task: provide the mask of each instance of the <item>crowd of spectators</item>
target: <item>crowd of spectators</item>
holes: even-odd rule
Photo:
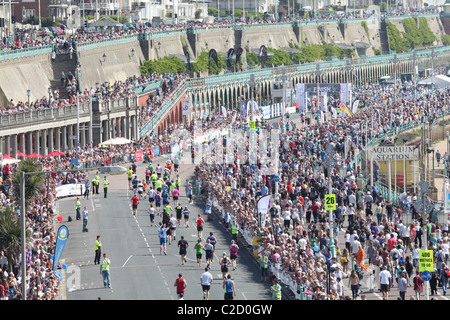
[[[370,184],[358,184],[357,179],[363,172],[360,167],[356,168],[351,164],[354,154],[379,134],[392,128],[448,109],[449,90],[436,91],[433,99],[430,91],[423,91],[415,105],[411,98],[412,85],[404,84],[398,92],[398,99],[394,105],[393,91],[381,86],[366,86],[356,89],[367,101],[366,107],[351,117],[334,117],[330,109],[326,110],[326,121],[304,124],[282,135],[279,151],[280,155],[278,194],[275,194],[275,183],[266,169],[270,164],[258,162],[254,165],[236,162],[226,165],[221,162],[200,164],[196,169],[205,191],[217,206],[224,209],[229,220],[236,220],[243,231],[259,238],[259,251],[266,250],[274,269],[280,268],[299,289],[313,299],[325,300],[347,299],[343,288],[352,288],[351,298],[358,299],[361,286],[368,284],[362,280],[370,276],[360,264],[375,270],[374,285],[376,290],[380,283],[378,276],[384,267],[391,273],[391,286],[396,286],[396,280],[404,276],[410,285],[418,266],[418,250],[426,243],[437,255],[440,250],[448,254],[448,225],[427,221],[427,217],[416,210],[416,215],[409,226],[402,223],[402,203],[396,199],[390,202],[383,198],[376,186],[371,190]],[[274,194],[276,201],[265,225],[261,226],[257,211],[258,199],[267,194]],[[329,191],[330,178],[339,209],[334,211],[332,221],[324,207],[324,197]],[[344,175],[338,167],[326,167],[324,162],[328,145],[344,169]],[[444,275],[447,263],[436,263],[436,280],[445,283],[449,279]],[[338,253],[333,259],[329,250],[331,228]],[[351,137],[350,149],[345,158],[344,145],[346,137]],[[327,269],[329,263],[331,270],[331,283],[327,284]],[[338,242],[338,236],[346,238],[345,244]],[[339,101],[331,101],[329,107],[338,105]],[[372,119],[376,122],[373,126],[366,126]],[[268,150],[259,150],[259,155],[265,154]],[[378,94],[383,103],[375,101]],[[231,192],[225,189],[231,185]],[[411,207],[414,213],[414,201]],[[400,254],[395,258],[396,250]]]

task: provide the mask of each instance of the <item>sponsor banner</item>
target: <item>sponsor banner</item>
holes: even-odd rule
[[[68,228],[64,225],[63,225],[59,227],[57,234],[53,264],[53,271],[55,271],[61,257],[66,244],[67,240],[69,236],[69,232]]]
[[[143,161],[143,151],[136,151],[135,154],[135,161]]]
[[[55,188],[57,198],[72,196],[79,196],[83,194],[84,194],[85,189],[84,184],[62,184],[64,185],[60,185]]]

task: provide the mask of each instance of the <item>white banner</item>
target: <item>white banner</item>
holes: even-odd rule
[[[267,218],[267,214],[269,206],[270,196],[271,195],[266,195],[259,200],[257,206],[258,214],[260,219],[261,227],[264,229]]]
[[[340,101],[346,103],[348,102],[348,84],[346,83],[341,83],[340,86]]]
[[[58,198],[72,196],[79,196],[84,194],[85,188],[84,184],[63,184],[65,185],[60,185],[55,188],[56,192],[56,197]]]
[[[225,106],[220,107],[222,108],[222,113],[225,118],[227,117],[227,111]]]
[[[450,187],[449,183],[444,183],[443,190],[444,211],[444,213],[448,215],[450,212]]]
[[[302,112],[306,111],[305,98],[306,100],[305,91],[305,84],[303,83],[298,83],[300,84],[296,84],[296,95],[298,107],[300,112]]]
[[[191,107],[190,98],[188,97],[186,97],[183,101],[182,115],[190,115],[190,105]]]
[[[355,115],[356,114],[359,104],[359,100],[355,100],[352,107],[352,111]]]
[[[322,97],[321,101],[322,103],[321,105],[322,109],[320,110],[325,111],[326,111],[327,107],[328,100],[327,93],[328,92],[325,91],[321,92]]]
[[[333,107],[331,107],[334,118],[335,119],[337,119],[337,112],[335,108]]]

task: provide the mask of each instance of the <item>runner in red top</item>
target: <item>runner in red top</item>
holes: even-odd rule
[[[196,221],[197,224],[198,238],[202,238],[202,234],[204,221],[201,217],[200,213]]]
[[[138,205],[140,201],[139,200],[139,199],[135,193],[134,195],[131,199],[132,205],[132,211],[134,216],[136,216],[137,210]]]
[[[178,299],[182,300],[184,296],[184,292],[187,285],[186,281],[183,277],[182,279],[182,274],[180,273],[175,281],[174,285],[176,288]]]

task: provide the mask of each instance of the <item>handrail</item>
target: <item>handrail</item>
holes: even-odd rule
[[[8,50],[10,51],[2,50],[0,52],[0,61],[6,60],[10,60],[14,59],[27,57],[37,55],[50,53],[53,49],[53,45],[51,43],[50,45],[34,47],[26,48],[22,49]]]

